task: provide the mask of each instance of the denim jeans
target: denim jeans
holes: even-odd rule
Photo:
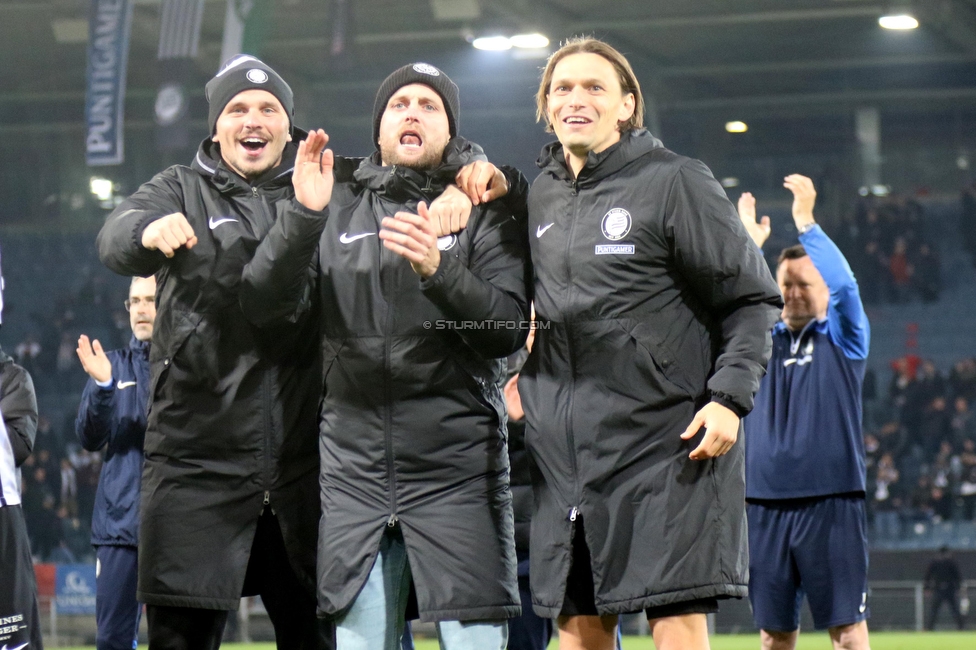
[[[412,579],[402,532],[397,527],[386,532],[381,539],[379,552],[364,586],[351,605],[336,618],[336,638],[338,650],[398,650],[405,623],[405,612]],[[438,638],[441,650],[504,650],[507,644],[508,629],[506,620],[493,621],[442,621],[437,623]]]

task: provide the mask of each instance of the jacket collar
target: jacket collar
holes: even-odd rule
[[[449,142],[440,165],[431,170],[420,171],[396,165],[390,166],[382,165],[380,153],[376,152],[371,156],[363,160],[354,174],[355,180],[366,188],[391,200],[401,202],[412,200],[431,200],[439,196],[449,184],[453,183],[457,173],[462,166],[471,162],[487,159],[480,146],[457,136]]]
[[[130,338],[129,347],[134,353],[141,354],[147,357],[151,346],[151,341],[140,341],[134,335]]]
[[[580,185],[590,185],[600,181],[614,174],[636,159],[645,155],[654,150],[663,148],[662,142],[649,133],[646,129],[631,129],[621,134],[621,140],[599,153],[590,152],[583,167],[575,180]],[[572,181],[572,175],[567,165],[563,148],[560,142],[556,141],[545,145],[537,162],[538,166],[558,179]]]
[[[222,193],[250,193],[252,188],[272,189],[290,184],[298,147],[296,143],[308,137],[306,132],[296,127],[293,130],[293,140],[287,143],[283,152],[281,163],[255,179],[248,181],[229,168],[221,157],[218,144],[213,142],[209,137],[202,141],[191,165],[192,169],[209,178],[218,191]]]

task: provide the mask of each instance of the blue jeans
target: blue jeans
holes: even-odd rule
[[[386,531],[381,540],[379,552],[364,586],[349,608],[336,617],[336,632],[337,650],[398,650],[405,623],[405,613],[412,579],[404,541],[399,527]],[[442,650],[505,650],[507,643],[508,629],[506,620],[493,621],[441,621],[437,623],[438,639]]]

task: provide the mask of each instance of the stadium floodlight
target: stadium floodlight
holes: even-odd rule
[[[891,30],[907,30],[916,29],[919,25],[918,20],[910,14],[904,13],[882,15],[878,20],[880,27]]]
[[[731,121],[726,123],[725,128],[727,132],[732,133],[743,133],[748,130],[748,126],[745,122],[739,121]]]
[[[736,177],[725,177],[720,182],[723,188],[734,188],[740,186],[740,180]]]
[[[512,48],[512,42],[508,37],[502,36],[488,36],[473,39],[472,46],[477,49],[487,51],[504,51]]]
[[[548,38],[542,34],[538,33],[532,33],[528,34],[520,34],[512,36],[509,40],[512,46],[523,49],[539,49],[547,47],[550,42]]]
[[[93,195],[101,201],[109,201],[113,198],[114,185],[112,181],[108,179],[99,177],[91,177],[90,182],[90,190]]]

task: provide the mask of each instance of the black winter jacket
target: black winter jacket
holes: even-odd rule
[[[150,396],[141,502],[138,599],[152,604],[229,610],[238,606],[257,520],[266,506],[276,513],[293,568],[312,594],[318,516],[316,422],[322,369],[315,318],[306,318],[261,332],[243,317],[238,296],[242,270],[276,220],[296,205],[290,178],[297,146],[289,142],[281,164],[250,184],[224,166],[217,147],[207,139],[202,144],[191,167],[174,166],[158,174],[112,212],[98,236],[99,258],[112,270],[123,275],[157,275],[157,311],[150,355]],[[141,246],[142,232],[151,221],[175,212],[184,213],[199,240],[192,249],[180,248],[171,259]]]
[[[139,503],[149,389],[149,341],[140,341],[133,336],[127,348],[106,352],[112,368],[111,386],[101,387],[90,377],[84,389],[75,423],[75,430],[84,448],[93,452],[105,447],[92,518],[92,545],[134,546],[138,545]]]
[[[318,585],[319,609],[329,615],[345,609],[360,591],[373,564],[386,526],[401,525],[422,620],[504,619],[519,613],[502,380],[505,356],[520,348],[528,332],[517,324],[527,320],[524,230],[498,202],[475,208],[465,231],[440,238],[441,262],[435,275],[422,282],[405,259],[386,249],[377,235],[381,219],[439,196],[458,168],[449,164],[424,174],[365,160],[350,178],[339,169],[330,205],[322,214],[294,212],[282,215],[245,271],[242,295],[247,315],[263,325],[272,318],[292,319],[309,304],[321,306],[326,364],[326,383],[320,427],[322,521],[320,531]],[[503,326],[450,330],[447,321],[502,322]],[[305,269],[315,269],[311,282]]]
[[[38,411],[35,391],[32,379],[27,370],[14,362],[12,358],[0,348],[0,410],[9,435],[16,467],[20,467],[32,452],[36,434]]]
[[[770,352],[769,329],[778,316],[779,292],[759,251],[751,242],[724,192],[703,163],[671,153],[645,130],[624,132],[620,142],[589,158],[577,178],[571,177],[558,142],[545,147],[529,198],[529,233],[534,271],[536,313],[540,324],[533,350],[521,373],[519,387],[528,426],[525,440],[540,472],[535,483],[536,508],[531,525],[531,573],[535,611],[550,618],[560,614],[571,557],[571,538],[577,516],[585,518],[585,540],[591,554],[596,606],[601,614],[621,613],[705,597],[746,595],[747,563],[742,443],[720,458],[694,462],[687,457],[703,435],[686,442],[679,438],[699,408],[712,399],[744,416],[749,412]]]
[[[20,467],[32,452],[35,440],[38,415],[36,397],[31,375],[0,348],[0,416],[4,422],[0,432],[0,507],[21,504],[20,485]]]

